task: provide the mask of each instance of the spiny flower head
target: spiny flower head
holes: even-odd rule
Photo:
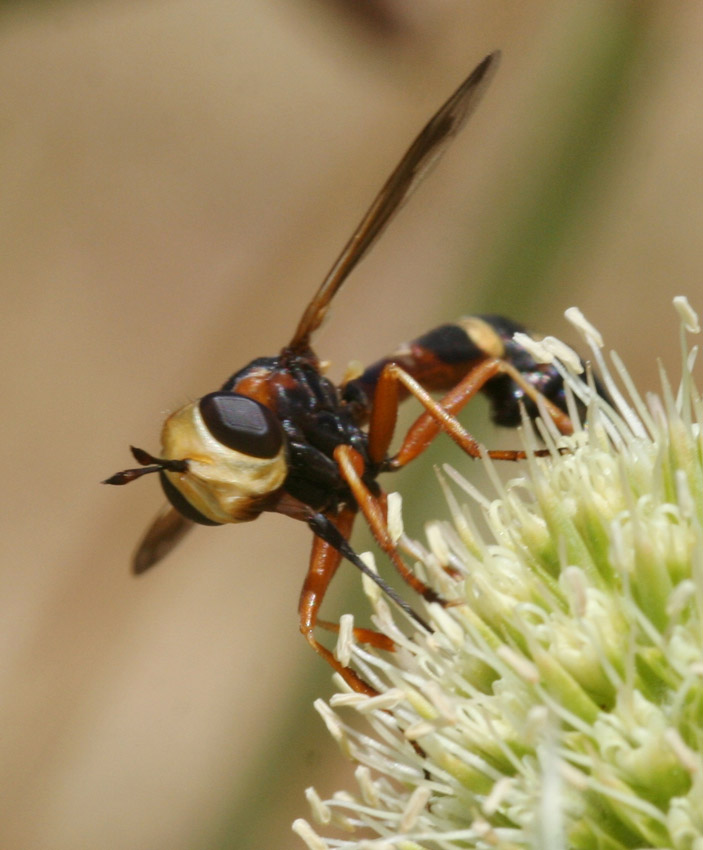
[[[555,433],[546,415],[537,425],[552,454],[547,458],[529,457],[522,476],[503,484],[489,466],[498,498],[488,499],[452,469],[441,478],[454,522],[428,524],[427,547],[400,536],[400,544],[417,559],[419,574],[454,604],[426,606],[433,633],[420,633],[391,611],[374,584],[367,584],[376,628],[395,641],[395,653],[376,652],[349,640],[351,619],[346,615],[338,650],[380,694],[374,698],[345,691],[315,705],[345,754],[357,763],[355,793],[340,792],[324,802],[312,788],[307,796],[318,824],[342,838],[321,838],[305,820],[293,825],[311,850],[457,850],[461,848],[539,848],[543,850],[622,850],[633,848],[703,849],[703,404],[690,375],[695,357],[685,349],[685,330],[697,331],[697,320],[684,299],[675,300],[682,319],[683,377],[675,394],[662,370],[662,395],[641,398],[616,355],[613,361],[624,395],[602,358],[598,334],[575,312],[571,315],[590,343],[610,404],[565,367],[563,373],[571,392],[588,406],[587,424],[566,439]],[[475,502],[471,511],[458,503],[457,485]],[[536,443],[528,425],[525,438],[528,448]]]

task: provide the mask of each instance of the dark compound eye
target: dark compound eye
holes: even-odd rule
[[[213,437],[228,448],[258,458],[273,458],[280,450],[283,438],[281,425],[269,409],[254,399],[234,393],[222,392],[214,392],[203,397],[198,404],[203,420]]]

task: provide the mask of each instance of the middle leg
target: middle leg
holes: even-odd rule
[[[388,556],[403,580],[427,601],[447,605],[440,595],[421,580],[409,569],[400,556],[388,528],[384,503],[370,491],[362,479],[363,469],[363,459],[351,446],[341,445],[334,450],[334,456],[343,477],[347,483],[374,537],[384,553]]]

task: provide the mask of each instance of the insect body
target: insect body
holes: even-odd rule
[[[335,630],[336,626],[319,620],[318,611],[328,585],[343,557],[368,574],[424,627],[424,621],[360,560],[348,542],[354,518],[361,510],[379,544],[408,583],[430,601],[439,597],[411,572],[398,553],[386,526],[385,495],[378,482],[379,474],[398,469],[420,454],[442,429],[474,458],[482,452],[476,442],[458,423],[453,415],[480,390],[489,396],[495,421],[511,427],[520,423],[520,401],[526,402],[529,415],[536,415],[535,399],[543,397],[559,429],[569,432],[561,378],[551,366],[540,365],[512,339],[521,326],[496,316],[473,317],[431,331],[338,387],[324,376],[310,342],[338,289],[473,110],[497,65],[498,53],[483,60],[420,133],[382,189],[306,309],[289,344],[276,356],[255,359],[215,391],[173,413],[163,424],[161,456],[155,457],[140,449],[131,449],[140,467],[115,474],[106,483],[123,484],[152,471],[158,474],[169,504],[150,527],[136,552],[134,567],[139,574],[161,559],[194,523],[213,525],[253,520],[263,512],[278,512],[306,522],[316,535],[300,602],[300,627],[311,645],[357,690],[373,694],[373,690],[314,637],[317,624]],[[394,455],[389,454],[399,401],[412,394],[425,407]],[[358,638],[389,649],[385,637],[357,628]],[[494,457],[517,460],[522,452],[489,452]],[[433,399],[431,392],[445,393],[440,402]]]

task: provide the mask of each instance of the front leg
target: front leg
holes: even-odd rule
[[[356,514],[356,509],[346,508],[333,519],[321,513],[311,513],[306,519],[315,536],[308,571],[301,592],[299,603],[299,617],[300,629],[313,649],[320,655],[340,674],[353,690],[372,696],[378,693],[351,669],[341,664],[334,654],[316,639],[314,632],[316,625],[337,633],[338,624],[318,620],[318,613],[328,587],[343,557],[348,560],[381,587],[384,592],[426,631],[431,631],[429,626],[406,602],[360,559],[348,543],[348,539]],[[354,628],[354,635],[357,640],[387,651],[394,650],[393,642],[384,635],[370,629]]]
[[[366,683],[351,669],[343,665],[330,650],[316,639],[314,630],[318,622],[318,612],[328,587],[342,559],[342,553],[316,533],[313,544],[308,571],[301,592],[299,603],[299,617],[300,629],[310,645],[347,683],[354,691],[372,696],[378,695],[376,690]],[[346,538],[350,534],[356,512],[348,508],[333,520],[328,520],[342,538]]]

